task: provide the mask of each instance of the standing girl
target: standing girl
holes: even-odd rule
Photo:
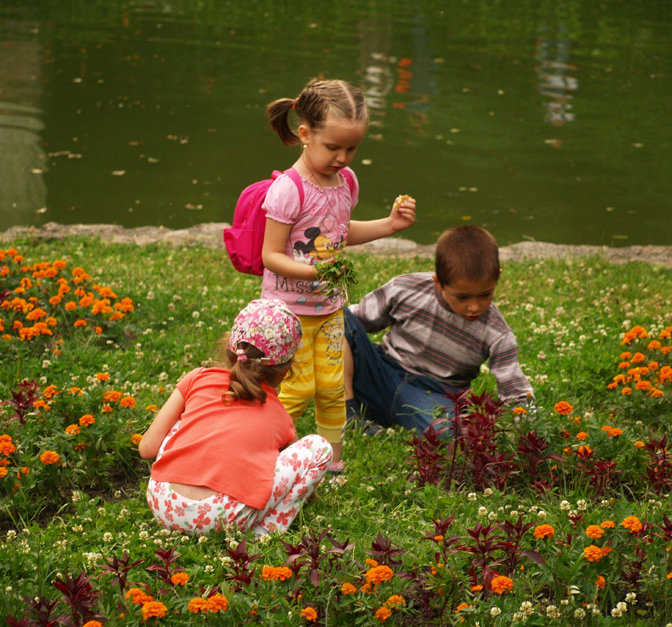
[[[340,80],[311,80],[295,99],[283,98],[269,104],[267,110],[271,126],[285,145],[302,144],[302,153],[292,167],[300,177],[305,199],[301,202],[294,173],[280,175],[269,188],[263,207],[267,215],[262,257],[265,268],[262,284],[262,298],[280,298],[300,317],[303,329],[302,347],[296,357],[296,370],[281,384],[280,399],[295,421],[314,398],[317,432],[332,444],[335,463],[329,468],[333,471],[343,470],[341,459],[343,430],[346,420],[343,371],[343,296],[338,294],[326,299],[317,280],[316,263],[330,261],[337,250],[394,234],[415,222],[415,200],[408,197],[394,205],[388,218],[368,221],[350,221],[350,213],[357,202],[359,189],[356,177],[349,166],[367,130],[368,116],[363,94],[347,82]],[[290,113],[295,113],[298,122],[296,130],[290,126]]]
[[[148,502],[157,519],[167,528],[200,534],[234,524],[244,531],[252,529],[256,535],[288,529],[303,503],[322,479],[332,458],[331,445],[319,435],[310,435],[297,441],[293,421],[278,399],[275,388],[289,371],[301,339],[300,320],[279,300],[254,300],[236,316],[232,331],[222,339],[231,368],[197,368],[186,375],[158,413],[140,442],[139,453],[145,459],[155,458],[147,490]]]

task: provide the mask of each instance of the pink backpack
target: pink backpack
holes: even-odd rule
[[[274,170],[270,178],[255,182],[243,190],[235,206],[232,226],[223,230],[223,237],[227,252],[234,267],[240,272],[256,275],[263,275],[262,251],[266,222],[266,213],[262,206],[269,188],[272,183],[282,172]],[[303,183],[299,174],[293,167],[285,171],[296,185],[299,195],[300,205],[303,205],[304,197]],[[341,172],[353,193],[355,184],[351,173],[344,168]]]

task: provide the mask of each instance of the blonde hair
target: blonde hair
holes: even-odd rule
[[[318,129],[323,127],[329,113],[333,112],[340,117],[353,122],[368,122],[368,113],[363,93],[345,80],[326,80],[312,79],[295,99],[283,98],[274,101],[269,104],[266,111],[271,126],[285,145],[295,145],[300,143],[299,134],[290,126],[289,117],[290,112],[294,110],[301,124],[306,124],[312,129]]]
[[[245,350],[241,356],[229,349],[229,332],[220,339],[218,347],[218,361],[230,369],[230,382],[229,389],[222,396],[222,400],[227,403],[238,400],[251,402],[258,401],[262,403],[266,401],[267,393],[262,387],[262,382],[272,387],[277,387],[284,378],[290,369],[293,361],[275,365],[266,365],[259,359],[265,356],[261,351],[252,345],[245,342],[238,343],[239,348]],[[245,359],[241,359],[244,355]]]

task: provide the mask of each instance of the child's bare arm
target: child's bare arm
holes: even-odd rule
[[[386,218],[376,220],[364,221],[359,221],[351,220],[348,232],[348,244],[353,245],[362,244],[377,239],[391,235],[410,226],[415,222],[416,212],[416,203],[415,199],[407,195],[397,197],[393,205],[390,215]]]
[[[180,417],[184,410],[184,399],[179,390],[175,390],[159,411],[147,431],[143,436],[138,448],[140,454],[143,459],[154,459],[158,453],[161,444],[170,430]]]
[[[315,268],[311,265],[300,263],[287,256],[285,251],[291,228],[290,224],[283,223],[267,218],[262,253],[262,258],[264,266],[276,274],[282,276],[294,279],[315,280],[316,276]]]

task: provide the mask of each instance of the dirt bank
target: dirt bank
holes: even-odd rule
[[[0,234],[0,241],[5,244],[21,238],[52,239],[63,239],[70,236],[91,236],[115,243],[134,243],[141,245],[162,242],[174,245],[188,246],[196,244],[212,247],[223,248],[222,229],[227,225],[223,223],[205,223],[186,229],[176,230],[153,226],[130,228],[106,224],[86,225],[82,224],[66,225],[50,222],[41,227],[13,227]],[[630,246],[618,248],[611,248],[604,246],[573,246],[529,241],[503,247],[501,251],[502,261],[513,260],[551,258],[572,258],[597,254],[614,263],[624,263],[638,261],[672,268],[672,247],[662,246]],[[434,246],[418,244],[409,240],[397,238],[387,238],[352,248],[353,251],[384,255],[432,256]]]

